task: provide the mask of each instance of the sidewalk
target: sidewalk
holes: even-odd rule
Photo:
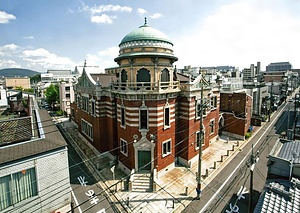
[[[74,123],[67,121],[62,121],[62,126],[69,134],[73,139],[74,145],[77,146],[77,151],[81,152],[81,156],[88,162],[92,164],[92,170],[103,180],[98,183],[103,189],[109,189],[108,194],[116,204],[116,205],[127,209],[127,212],[141,212],[145,213],[158,212],[181,212],[196,196],[196,188],[197,184],[196,177],[196,173],[198,170],[198,163],[195,163],[189,168],[181,166],[177,166],[173,169],[157,180],[156,192],[150,193],[143,193],[129,192],[122,189],[124,189],[127,176],[123,171],[117,168],[115,170],[115,180],[113,180],[113,175],[111,170],[112,161],[105,153],[101,154],[91,147],[79,137]],[[202,190],[206,187],[209,182],[220,172],[222,167],[229,163],[232,158],[240,151],[247,142],[230,138],[227,142],[227,136],[221,136],[219,140],[211,143],[209,147],[203,151],[202,158],[202,179]],[[254,134],[260,128],[256,127]],[[120,201],[118,203],[116,199]]]

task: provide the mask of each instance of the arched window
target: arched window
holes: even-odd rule
[[[170,74],[168,69],[163,69],[161,73],[161,80],[160,78],[161,84],[161,88],[163,89],[167,89],[170,81]]]
[[[168,69],[163,69],[161,73],[161,82],[169,82],[170,80],[170,73]]]
[[[128,77],[127,76],[127,72],[123,69],[121,72],[121,82],[127,82]]]
[[[121,72],[121,89],[125,90],[124,89],[126,88],[126,84],[128,77],[127,76],[127,72],[123,69]]]
[[[150,82],[150,71],[144,68],[140,69],[137,73],[137,82]],[[148,88],[145,89],[151,89],[149,88],[150,84],[151,83],[144,83],[144,86]],[[138,87],[143,86],[142,84],[137,84]]]

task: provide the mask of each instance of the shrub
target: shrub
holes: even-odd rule
[[[61,116],[65,113],[61,110],[58,110],[56,113],[57,116]]]
[[[250,138],[252,134],[251,132],[247,132],[245,136],[246,139]]]

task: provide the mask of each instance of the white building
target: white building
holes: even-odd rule
[[[74,84],[70,83],[63,82],[59,84],[59,92],[60,98],[59,96],[60,102],[60,109],[69,115],[71,113],[70,106],[70,102],[71,104],[74,100],[74,94],[73,85]]]

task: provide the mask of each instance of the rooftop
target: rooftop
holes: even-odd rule
[[[147,21],[145,17],[145,23],[137,29],[132,31],[125,36],[122,40],[120,44],[121,46],[121,44],[133,41],[148,40],[162,41],[165,42],[172,44],[171,42],[165,34],[158,30],[151,27],[147,24]]]
[[[29,140],[3,146],[0,147],[0,167],[2,167],[21,160],[40,155],[40,154],[45,153],[63,148],[67,145],[64,139],[53,122],[51,118],[46,110],[37,110],[37,123],[40,123],[39,127],[40,137],[36,139]]]
[[[270,180],[266,186],[255,208],[254,213],[265,213],[270,212],[274,213],[289,212],[300,212],[300,180],[293,177],[291,181],[283,180]]]

